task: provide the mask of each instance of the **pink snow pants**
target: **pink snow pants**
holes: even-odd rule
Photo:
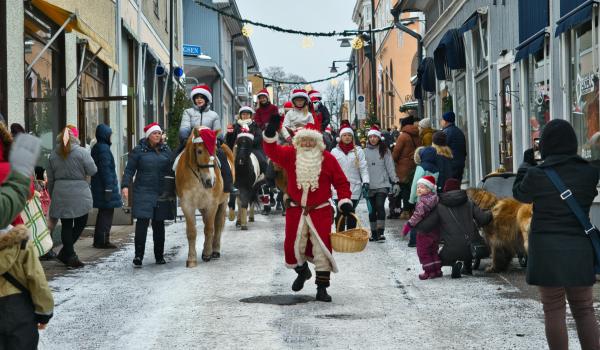
[[[430,273],[437,272],[441,270],[441,261],[438,255],[439,243],[439,235],[437,232],[433,233],[426,233],[418,232],[416,236],[417,236],[416,248],[418,257],[424,271]]]

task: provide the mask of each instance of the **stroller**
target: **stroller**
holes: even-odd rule
[[[515,173],[491,173],[484,177],[478,187],[494,194],[499,198],[512,197],[512,190],[516,175]],[[480,235],[481,239],[474,241],[471,246],[471,250],[473,257],[473,269],[478,269],[480,265],[481,259],[490,258],[490,250],[484,238]],[[527,254],[524,252],[518,252],[517,255],[520,266],[524,268],[527,266]]]

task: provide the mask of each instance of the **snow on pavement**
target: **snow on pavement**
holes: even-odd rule
[[[452,280],[446,267],[444,278],[426,281],[417,280],[420,269],[416,252],[396,235],[388,234],[386,243],[370,243],[365,251],[359,254],[335,254],[341,272],[332,277],[332,285],[328,290],[334,299],[332,303],[315,302],[314,278],[306,284],[304,290],[294,296],[290,287],[296,273],[284,267],[282,248],[284,217],[259,215],[248,231],[240,231],[229,221],[223,236],[221,260],[205,263],[201,261],[196,269],[184,268],[188,250],[184,223],[178,222],[168,227],[166,241],[167,265],[154,265],[150,234],[143,269],[132,268],[133,243],[99,263],[51,281],[56,303],[55,315],[46,331],[41,332],[40,349],[293,349],[300,348],[357,349],[546,349],[542,308],[538,301],[516,298],[517,288],[487,275]],[[571,348],[579,348],[576,333],[570,329]],[[359,207],[361,218],[366,219],[365,207]],[[203,237],[201,233],[197,244],[201,250]]]

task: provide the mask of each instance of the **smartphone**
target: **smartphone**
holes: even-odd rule
[[[538,138],[536,138],[532,141],[534,141],[534,148],[533,146],[534,154],[534,159],[537,161],[541,161],[540,143],[540,139]]]

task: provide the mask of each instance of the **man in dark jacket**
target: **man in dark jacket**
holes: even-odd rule
[[[91,154],[98,170],[96,174],[91,178],[91,186],[94,208],[98,208],[98,213],[95,226],[93,247],[101,249],[113,249],[118,248],[110,242],[110,231],[112,226],[114,211],[115,208],[120,208],[122,204],[118,183],[114,158],[110,148],[112,129],[107,125],[101,124],[96,127],[96,139],[97,143],[92,147]]]
[[[270,102],[270,96],[268,90],[265,88],[260,91],[257,95],[258,103],[258,107],[255,112],[254,117],[255,122],[261,130],[264,130],[272,115],[280,113],[278,107]]]
[[[466,141],[464,133],[455,125],[455,113],[450,111],[445,113],[442,118],[441,124],[443,128],[443,132],[447,135],[447,143],[453,153],[452,166],[453,172],[452,177],[462,182],[462,180],[465,164],[467,154],[466,145]]]
[[[554,169],[586,215],[589,215],[590,207],[598,193],[596,187],[599,179],[598,170],[577,155],[578,145],[576,134],[570,124],[563,120],[553,120],[545,126],[540,139],[540,152],[543,163],[538,165],[534,157],[534,150],[530,149],[524,152],[524,162],[519,169],[513,187],[513,195],[519,201],[533,204],[533,213],[528,242],[527,283],[539,286],[545,316],[546,330],[551,329],[546,335],[550,349],[566,348],[568,343],[565,315],[565,295],[568,301],[576,323],[582,349],[600,349],[598,328],[593,307],[593,286],[595,282],[594,260],[595,255],[589,236],[585,234],[583,227],[546,174],[545,169],[550,168]]]
[[[419,231],[429,230],[439,226],[441,230],[441,239],[444,243],[439,255],[443,266],[452,266],[452,278],[461,278],[461,273],[472,274],[472,257],[470,249],[471,242],[481,240],[477,226],[483,226],[489,224],[492,220],[491,212],[482,210],[469,199],[465,190],[460,190],[460,182],[455,179],[448,179],[444,186],[444,192],[439,195],[440,200],[436,208],[416,227]]]

